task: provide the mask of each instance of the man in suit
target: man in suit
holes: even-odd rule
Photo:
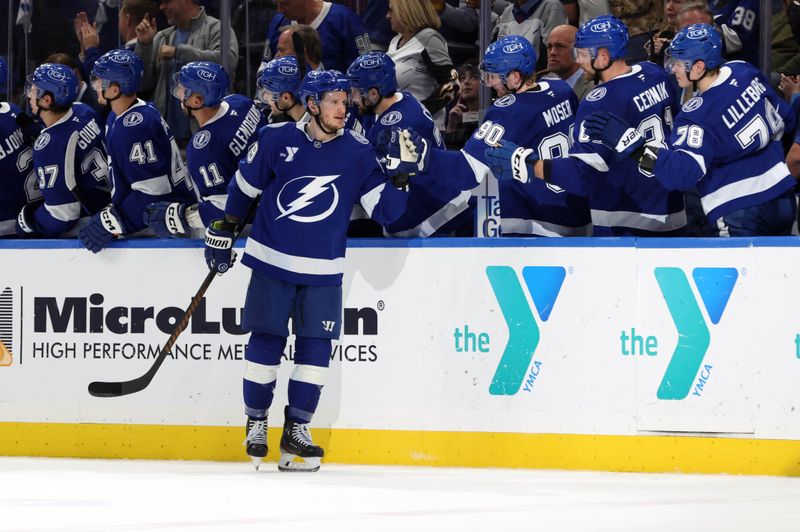
[[[547,40],[547,72],[540,76],[543,79],[561,79],[567,82],[581,101],[594,87],[594,81],[585,77],[584,72],[571,56],[577,29],[573,26],[564,24],[553,28]]]

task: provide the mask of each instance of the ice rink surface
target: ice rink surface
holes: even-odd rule
[[[279,473],[274,463],[264,463],[258,473],[248,463],[0,458],[0,531],[203,531],[310,530],[324,532],[334,530],[395,531],[460,530],[502,531],[506,530],[563,531],[673,531],[800,531],[800,478],[657,474],[636,474],[520,470],[327,465],[318,473]]]

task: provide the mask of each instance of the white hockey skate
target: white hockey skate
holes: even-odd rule
[[[246,447],[246,452],[251,458],[257,472],[264,457],[266,457],[268,451],[267,442],[267,420],[258,420],[248,417],[246,427],[246,438],[243,443]]]
[[[321,447],[314,445],[309,431],[308,424],[296,423],[286,419],[280,444],[281,456],[277,466],[279,470],[285,472],[317,472],[320,468],[320,462],[325,453]]]

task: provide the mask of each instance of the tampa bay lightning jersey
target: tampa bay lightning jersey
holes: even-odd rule
[[[485,151],[503,138],[523,147],[533,148],[541,160],[565,156],[570,147],[570,136],[577,106],[577,98],[567,83],[560,80],[546,80],[538,83],[536,88],[520,93],[510,94],[498,99],[487,112],[484,121],[467,142],[462,152],[468,165],[459,165],[453,175],[474,176],[470,185],[474,187],[489,171],[486,165]],[[514,180],[498,181],[502,233],[506,235],[568,236],[588,236],[592,233],[587,199],[535,178],[524,184]],[[441,158],[437,171],[445,172],[454,163]]]
[[[766,79],[753,65],[740,61],[724,63],[720,69],[718,77],[708,89],[685,103],[677,117],[670,141],[670,150],[659,152],[654,170],[657,178],[669,189],[685,190],[696,185],[700,195],[703,208],[711,222],[734,211],[763,203],[777,197],[794,186],[795,181],[785,163],[781,140],[784,130],[793,130],[796,121],[787,103],[774,92]]]
[[[23,112],[16,105],[4,102],[0,104],[0,236],[15,235],[15,222],[20,211],[24,205],[41,198],[33,166],[33,152],[22,131],[16,122],[16,117]]]
[[[376,154],[368,140],[353,131],[342,129],[330,140],[321,142],[308,137],[303,123],[282,123],[261,128],[257,142],[252,145],[228,187],[227,215],[243,218],[252,199],[262,195],[250,236],[247,241],[243,264],[274,278],[302,285],[341,285],[346,242],[346,233],[353,204],[358,200],[372,218],[382,224],[393,222],[404,210],[408,194],[392,186],[381,171]]]
[[[346,72],[351,63],[360,55],[370,51],[369,37],[357,14],[345,6],[324,1],[322,5],[322,10],[315,20],[308,24],[319,32],[321,43],[322,63],[325,69],[333,69]],[[280,13],[276,13],[271,22],[267,33],[265,52],[262,65],[276,56],[280,28],[291,25],[293,22]]]
[[[237,170],[238,164],[257,137],[255,133],[266,123],[266,119],[250,98],[237,94],[232,94],[224,98],[217,113],[194,134],[186,149],[186,160],[189,173],[201,199],[198,205],[198,212],[205,226],[213,220],[223,217],[227,193],[227,185]]]
[[[387,235],[402,237],[428,237],[468,208],[471,193],[453,185],[447,180],[428,173],[412,177],[409,189],[409,197],[405,212],[396,220],[386,226],[384,230]],[[395,127],[412,129],[426,140],[431,149],[445,149],[443,139],[430,114],[411,94],[399,92],[397,101],[379,115],[365,115],[363,122],[368,139],[375,147],[381,133]]]
[[[69,111],[53,125],[44,128],[34,143],[33,161],[44,202],[33,213],[34,224],[38,232],[46,236],[56,236],[71,229],[80,217],[92,215],[108,204],[110,197],[109,192],[107,159],[103,144],[103,135],[95,113],[88,105],[75,103]]]
[[[112,187],[112,202],[122,217],[127,231],[133,232],[146,228],[143,217],[146,206],[151,202],[166,201],[194,204],[197,200],[194,187],[171,131],[155,107],[139,99],[128,109],[118,116],[113,112],[109,113],[106,129],[106,143]]]
[[[581,125],[586,116],[597,111],[612,112],[636,129],[650,142],[664,146],[670,132],[676,104],[676,93],[663,68],[648,62],[643,62],[631,67],[629,72],[615,77],[592,90],[581,103],[578,109],[572,147],[568,157],[553,159],[551,179],[554,184],[572,192],[588,196],[595,236],[670,236],[682,234],[686,223],[682,192],[667,190],[654,176],[643,171],[630,156],[619,161],[614,152],[585,135]]]
[[[710,0],[707,5],[714,15],[714,23],[719,27],[735,33],[741,43],[741,49],[734,52],[727,50],[723,53],[728,60],[743,60],[755,65],[759,64],[759,22],[760,0]]]

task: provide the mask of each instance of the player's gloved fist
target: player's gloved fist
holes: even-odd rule
[[[121,217],[113,205],[109,205],[91,217],[88,224],[79,231],[78,236],[85,248],[90,250],[94,253],[101,251],[110,241],[126,232]]]
[[[25,238],[29,238],[39,236],[36,227],[33,214],[37,206],[41,204],[41,202],[37,202],[37,203],[25,205],[20,212],[15,223],[15,230],[18,237]]]
[[[419,172],[426,172],[430,161],[430,150],[427,141],[419,136],[413,129],[406,129],[392,128],[391,135],[385,159],[387,173],[391,176],[402,174],[414,175]]]
[[[206,231],[205,244],[205,260],[210,270],[215,270],[218,274],[222,274],[232,267],[236,259],[236,254],[233,248],[235,224],[219,219],[211,222]]]
[[[645,140],[637,130],[631,127],[621,118],[615,114],[603,111],[589,114],[582,123],[583,132],[591,139],[598,141],[615,152],[616,160],[622,160],[644,144]]]
[[[521,147],[510,141],[506,140],[501,140],[495,146],[487,148],[484,153],[489,167],[495,177],[499,180],[509,180],[514,179],[523,183],[528,183],[530,179],[528,167],[528,163],[535,162],[538,158],[537,153],[533,149]]]
[[[154,232],[158,238],[164,239],[186,237],[189,225],[185,216],[186,206],[180,203],[162,202],[155,202],[148,205],[143,215],[144,221]]]

